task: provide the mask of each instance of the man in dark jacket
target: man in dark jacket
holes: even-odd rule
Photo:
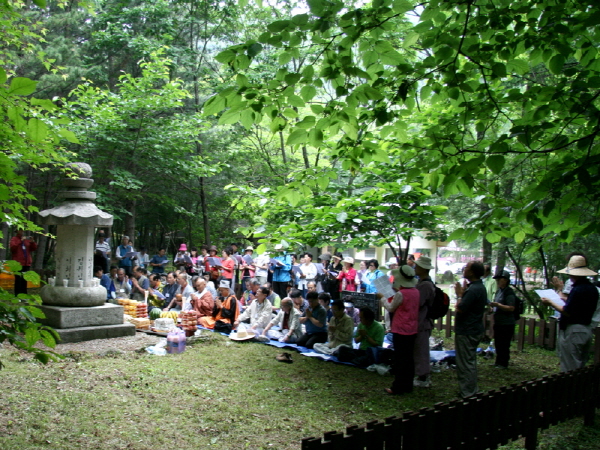
[[[470,282],[468,288],[457,282],[454,287],[457,296],[455,330],[456,330],[455,339],[457,373],[461,398],[465,398],[477,394],[478,390],[477,381],[477,370],[476,349],[484,334],[483,315],[488,303],[486,290],[481,278],[484,274],[484,265],[479,261],[472,261],[466,264],[463,274],[464,278]]]
[[[510,356],[510,345],[514,334],[515,326],[515,320],[514,311],[516,303],[516,297],[514,292],[510,286],[510,273],[504,269],[503,273],[492,277],[496,280],[498,288],[493,299],[489,306],[493,308],[494,322],[494,338],[496,353],[495,368],[504,369],[508,368]]]

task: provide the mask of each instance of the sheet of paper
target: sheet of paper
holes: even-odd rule
[[[183,258],[186,263],[189,264],[193,265],[193,262],[190,256],[185,254]]]
[[[315,263],[315,265],[317,268],[317,272],[318,274],[322,274],[324,273],[323,264],[321,263]]]
[[[274,259],[276,258],[271,258],[270,260],[270,264],[275,265],[281,266],[284,265],[281,261]]]
[[[131,251],[133,252],[129,252],[124,255],[123,254],[123,258],[129,258],[138,257],[138,254],[139,253]]]
[[[565,303],[555,291],[550,289],[545,289],[547,290],[535,290],[536,293],[541,297],[547,298],[553,301],[556,305],[561,306],[561,307],[565,305]]]
[[[244,254],[243,259],[247,266],[248,265],[252,265],[254,261],[250,255],[245,255]]]
[[[211,266],[221,266],[222,261],[221,258],[215,257],[209,257],[208,259],[210,267]]]
[[[373,282],[373,284],[376,289],[378,293],[382,294],[386,298],[392,297],[396,294],[387,276],[377,277]]]

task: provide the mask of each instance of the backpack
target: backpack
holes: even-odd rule
[[[515,295],[515,302],[514,309],[513,311],[515,320],[519,320],[524,311],[525,302],[519,297]]]
[[[428,307],[427,316],[428,319],[435,320],[445,316],[448,313],[450,302],[449,296],[438,287],[434,283],[435,296],[432,305]]]

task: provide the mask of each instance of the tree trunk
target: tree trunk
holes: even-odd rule
[[[506,252],[507,240],[506,238],[502,237],[499,244],[497,257],[496,264],[496,269],[493,275],[497,275],[502,273],[506,264],[507,256]],[[491,248],[491,243],[490,246]],[[489,261],[491,260],[486,260]]]
[[[285,150],[284,137],[282,132],[281,131],[279,132],[280,140],[281,151],[282,157],[282,161],[284,165],[287,164],[287,160]]]
[[[308,169],[310,168],[310,164],[308,156],[307,149],[305,145],[303,145],[302,148],[302,152],[305,168]]]
[[[39,273],[44,268],[45,254],[47,247],[49,225],[43,226],[43,234],[40,234],[37,241],[38,247],[33,264],[33,269]],[[49,206],[51,193],[53,194],[52,186],[54,178],[51,174],[51,172],[46,172],[44,179],[44,193],[41,205],[40,210],[46,210]]]
[[[482,259],[485,265],[486,264],[488,263],[491,264],[492,258],[492,244],[486,239],[485,234],[484,234],[482,238]],[[500,255],[497,256],[500,257]]]
[[[38,239],[36,241],[38,245],[38,248],[35,255],[35,259],[33,263],[33,270],[39,273],[44,269],[45,252],[46,252],[48,238],[47,235],[49,226],[45,225],[43,228],[43,234],[40,234]]]
[[[9,245],[9,226],[7,222],[2,222],[0,225],[0,233],[1,237],[0,244],[0,261],[7,260],[7,249]]]
[[[406,243],[406,247],[405,252],[404,251],[401,260],[400,265],[404,265],[407,264],[407,261],[409,253],[410,243],[411,238],[410,235],[407,239]]]
[[[139,248],[135,240],[136,211],[136,200],[132,200],[127,208],[130,214],[125,216],[125,233],[133,242],[134,248]]]

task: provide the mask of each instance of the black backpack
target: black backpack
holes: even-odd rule
[[[434,300],[432,305],[428,307],[427,316],[428,319],[435,320],[445,316],[448,313],[450,302],[449,296],[438,287],[434,283],[434,287],[435,293]]]
[[[516,295],[515,296],[515,302],[514,309],[513,311],[515,320],[519,320],[524,311],[525,302],[521,298]]]

